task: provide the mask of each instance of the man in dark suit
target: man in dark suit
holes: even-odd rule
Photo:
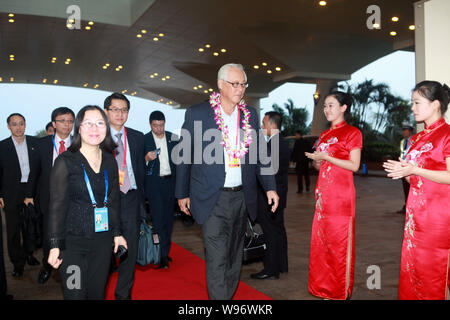
[[[173,260],[169,256],[171,244],[171,237],[173,226],[174,215],[175,187],[176,167],[172,159],[172,151],[177,142],[172,140],[172,133],[165,130],[165,115],[160,111],[155,111],[150,114],[149,121],[152,130],[144,136],[146,157],[147,164],[146,169],[145,190],[146,196],[149,201],[151,218],[153,226],[160,239],[161,260],[159,268],[169,268],[169,261]]]
[[[104,108],[110,123],[112,137],[118,146],[115,151],[115,155],[119,170],[119,177],[121,206],[120,217],[122,234],[127,241],[128,249],[128,253],[126,258],[120,261],[118,269],[118,279],[115,291],[115,298],[119,300],[126,300],[131,299],[131,292],[134,281],[135,266],[137,257],[139,229],[143,211],[144,195],[145,160],[144,145],[144,137],[143,133],[125,126],[128,116],[130,108],[130,101],[122,94],[118,93],[114,93],[105,99]]]
[[[38,265],[39,263],[33,255],[32,249],[26,247],[22,243],[27,243],[26,235],[21,230],[23,219],[21,212],[24,205],[35,204],[33,199],[35,194],[33,178],[33,173],[36,168],[37,139],[31,136],[25,135],[26,124],[25,119],[21,114],[13,113],[7,119],[8,127],[12,135],[8,138],[0,142],[0,176],[2,180],[0,184],[0,207],[4,209],[5,213],[8,252],[10,259],[14,266],[13,277],[22,277],[25,263],[32,265]]]
[[[304,176],[306,191],[309,192],[310,190],[310,185],[309,164],[310,160],[305,156],[305,152],[312,152],[312,148],[308,142],[302,137],[302,133],[299,129],[295,134],[296,139],[292,153],[291,157],[291,161],[296,163],[297,182],[298,186],[297,193],[303,193],[303,178]]]
[[[175,196],[181,209],[185,214],[192,215],[202,227],[203,238],[206,251],[206,277],[209,296],[212,299],[231,299],[238,285],[243,257],[243,248],[247,217],[247,212],[253,220],[257,216],[257,193],[258,179],[268,197],[268,202],[274,212],[279,203],[274,177],[263,170],[258,153],[258,137],[254,131],[249,133],[247,123],[255,130],[259,130],[257,111],[250,107],[246,108],[242,101],[247,85],[247,78],[242,66],[238,64],[227,64],[220,68],[217,83],[221,95],[213,94],[210,101],[187,108],[181,134],[182,140],[177,146],[178,156],[174,160],[177,165],[176,187]],[[241,123],[245,131],[239,130]]]
[[[258,213],[257,220],[260,224],[266,241],[267,249],[266,249],[263,262],[264,266],[263,270],[257,273],[251,274],[251,278],[256,279],[279,279],[279,273],[288,272],[287,239],[284,223],[284,209],[286,208],[288,185],[288,174],[290,155],[290,151],[287,141],[281,136],[280,131],[282,120],[281,114],[272,111],[265,114],[262,127],[269,139],[267,145],[268,153],[272,160],[272,163],[279,163],[277,172],[275,176],[277,192],[280,198],[279,206],[274,214],[271,213],[267,205],[267,199],[262,189],[258,194]]]
[[[38,155],[38,162],[36,174],[34,181],[37,185],[37,205],[43,217],[43,234],[47,236],[47,227],[48,223],[47,218],[49,210],[50,192],[50,175],[54,162],[58,155],[64,152],[70,147],[72,140],[71,134],[75,117],[74,113],[71,109],[64,107],[54,109],[51,115],[51,126],[55,129],[55,133],[39,139],[37,151]],[[49,278],[53,269],[47,262],[50,248],[47,239],[43,240],[43,254],[42,267],[38,276],[38,283],[44,284]]]

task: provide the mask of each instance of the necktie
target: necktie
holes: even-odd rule
[[[62,139],[62,141],[60,141],[60,146],[58,154],[60,154],[64,152],[65,150],[66,152],[65,143]]]
[[[124,145],[121,139],[122,134],[118,132],[115,136],[117,137],[117,144],[118,146],[115,151],[116,155],[116,160],[118,164],[119,170],[120,171],[121,169],[124,173],[123,183],[120,187],[120,191],[126,194],[130,189],[131,187],[128,172],[127,166],[124,167],[124,153],[125,155]]]

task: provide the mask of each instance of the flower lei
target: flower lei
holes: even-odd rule
[[[221,110],[220,95],[219,93],[213,92],[210,97],[210,104],[214,111],[216,124],[218,125],[219,130],[221,130],[223,139],[221,143],[225,150],[228,155],[234,158],[243,158],[248,152],[248,148],[252,141],[252,128],[249,122],[250,117],[250,113],[246,106],[244,99],[240,101],[237,106],[239,111],[240,110],[243,112],[244,118],[242,121],[242,128],[244,131],[244,138],[240,145],[239,149],[232,149],[230,143],[228,126],[225,125],[223,119]]]

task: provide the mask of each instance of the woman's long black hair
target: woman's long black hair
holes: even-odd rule
[[[101,142],[100,147],[103,150],[111,153],[118,147],[112,138],[110,128],[109,121],[104,111],[100,107],[93,105],[87,105],[80,110],[77,114],[75,118],[74,127],[74,134],[71,146],[67,149],[72,152],[76,152],[80,150],[82,144],[81,137],[79,133],[80,127],[84,119],[86,111],[96,110],[100,112],[106,124],[106,134],[105,139]]]

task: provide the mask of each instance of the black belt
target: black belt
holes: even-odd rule
[[[237,192],[243,190],[243,186],[241,184],[240,186],[232,187],[222,187],[221,189],[222,191],[233,192]]]
[[[164,176],[160,176],[161,179],[170,179],[172,175],[166,175]]]

